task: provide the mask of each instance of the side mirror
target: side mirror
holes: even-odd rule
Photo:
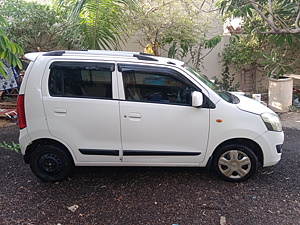
[[[192,93],[192,106],[195,107],[201,107],[203,103],[203,94],[201,92],[195,91]]]

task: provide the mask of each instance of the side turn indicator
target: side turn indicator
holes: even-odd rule
[[[218,123],[222,123],[224,121],[221,119],[216,119],[217,124]]]

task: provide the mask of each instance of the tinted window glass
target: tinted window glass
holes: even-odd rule
[[[191,94],[195,89],[190,86],[186,81],[181,80],[178,76],[174,76],[171,74],[165,72],[161,73],[158,71],[154,72],[150,72],[145,70],[145,72],[140,71],[127,70],[122,72],[126,100],[142,101],[151,102],[165,103],[176,104],[191,105]]]
[[[95,65],[95,63],[88,65],[86,62],[83,66],[78,66],[78,64],[62,62],[63,63],[55,62],[50,67],[51,71],[50,73],[48,86],[50,95],[56,97],[76,97],[99,98],[105,98],[112,99],[112,68],[108,65],[99,64]]]

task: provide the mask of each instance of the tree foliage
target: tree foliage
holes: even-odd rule
[[[255,34],[250,35],[237,36],[230,38],[230,43],[226,46],[221,54],[222,61],[227,65],[233,65],[237,70],[250,65],[254,63],[257,63],[265,47]]]
[[[1,15],[0,16],[0,76],[6,77],[6,73],[5,71],[6,67],[2,61],[3,60],[7,61],[8,66],[12,65],[15,67],[17,66],[22,69],[22,65],[20,61],[17,56],[17,54],[23,54],[23,51],[21,47],[17,44],[10,41],[6,35],[6,34],[3,28],[8,24],[6,22]]]
[[[221,74],[220,78],[215,76],[213,77],[214,83],[218,86],[223,90],[230,91],[237,91],[239,87],[239,83],[234,84],[234,74],[230,74],[229,66],[226,64],[223,65],[223,70]]]
[[[201,55],[201,51],[204,47],[209,35],[209,30],[218,26],[217,21],[217,12],[214,11],[214,6],[213,1],[197,0],[192,1],[190,0],[170,0],[166,1],[154,0],[145,0],[141,1],[138,1],[135,9],[128,20],[132,25],[132,29],[136,31],[139,37],[143,37],[138,40],[143,47],[150,43],[154,49],[154,54],[161,55],[167,51],[168,56],[181,59],[189,54],[191,56],[191,60],[195,68],[199,67]]]
[[[299,0],[233,0],[218,0],[217,5],[223,14],[229,14],[235,17],[239,17],[243,18],[248,21],[250,26],[259,33],[268,34],[300,34],[300,4]]]
[[[297,62],[299,62],[300,36],[299,22],[300,16],[300,2],[295,0],[260,0],[256,1],[248,0],[218,0],[217,5],[225,18],[241,17],[243,21],[243,33],[237,42],[226,47],[223,53],[223,59],[226,54],[227,58],[232,57],[231,60],[236,65],[245,65],[245,62],[249,63],[248,66],[254,63],[261,66],[265,70],[269,76],[275,75],[278,78],[286,73],[290,73],[297,69]],[[255,49],[248,51],[248,47],[253,47],[253,43],[257,43]],[[236,54],[232,54],[232,52],[236,52]]]
[[[36,3],[32,1],[30,2],[22,0],[3,0],[3,4],[0,7],[0,12],[6,19],[8,25],[6,31],[9,38],[20,45],[26,52],[37,51],[47,51],[67,46],[71,44],[66,44],[67,40],[61,36],[67,27],[72,27],[72,24],[68,24],[66,18],[66,13],[55,8],[50,5]]]
[[[91,49],[120,49],[120,43],[124,42],[128,35],[127,28],[124,22],[124,15],[128,12],[127,8],[132,6],[134,0],[57,0],[60,6],[70,13],[69,14],[68,18],[70,22],[77,25],[77,29],[73,33],[74,36],[80,37],[81,41],[81,46]]]

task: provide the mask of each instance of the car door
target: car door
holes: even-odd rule
[[[126,64],[120,64],[118,77],[120,85],[120,91],[123,95],[120,103],[121,133],[123,153],[123,162],[135,164],[160,164],[164,165],[181,164],[199,164],[204,158],[208,140],[209,126],[209,108],[196,108],[191,105],[191,95],[193,91],[202,91],[206,96],[205,90],[201,90],[192,82],[184,76],[178,70],[170,68],[153,66],[142,66]]]
[[[75,61],[60,61],[49,63],[46,73],[43,89],[43,102],[47,122],[51,135],[71,148],[78,162],[83,162],[87,165],[91,165],[98,162],[120,162],[120,158],[119,154],[121,148],[120,139],[119,103],[115,84],[116,76],[114,63],[107,63]]]

